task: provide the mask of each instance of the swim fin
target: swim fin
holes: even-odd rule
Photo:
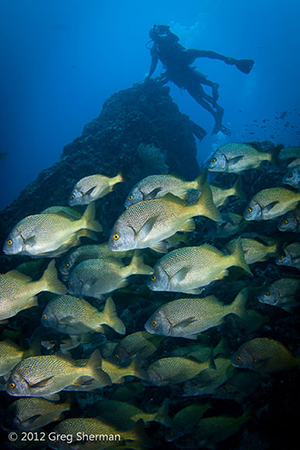
[[[246,74],[250,73],[251,70],[254,64],[254,60],[248,59],[243,59],[239,60],[236,60],[235,65],[240,71]]]

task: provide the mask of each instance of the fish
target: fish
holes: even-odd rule
[[[134,254],[129,265],[125,266],[121,261],[115,258],[111,258],[87,260],[79,263],[71,273],[68,285],[68,290],[69,294],[83,296],[88,296],[101,299],[103,295],[126,286],[128,283],[127,279],[129,276],[134,274],[149,275],[153,273],[153,269],[143,263],[143,259],[141,254],[138,252]]]
[[[287,184],[299,190],[300,186],[300,167],[298,166],[297,166],[287,173],[283,178],[282,182],[283,184]]]
[[[57,297],[49,302],[42,314],[41,322],[44,326],[49,327],[66,334],[73,335],[95,332],[103,333],[103,329],[102,325],[105,324],[111,327],[117,332],[121,334],[125,334],[125,326],[121,319],[118,318],[114,301],[111,297],[107,299],[104,308],[101,312],[86,301],[69,295],[65,295]]]
[[[226,415],[201,418],[193,429],[192,434],[181,437],[176,441],[176,445],[181,449],[194,447],[195,448],[216,448],[216,444],[235,434],[244,423],[252,419],[252,412],[248,408],[241,416],[235,417]]]
[[[273,219],[280,216],[297,207],[297,205],[300,200],[300,194],[285,188],[276,187],[262,190],[254,196],[246,208],[244,214],[244,218],[249,221],[257,220],[255,221]]]
[[[121,170],[117,176],[111,178],[107,176],[100,174],[93,175],[85,177],[78,181],[74,187],[68,201],[70,206],[81,205],[86,205],[99,199],[103,197],[112,191],[115,185],[124,181],[124,177]]]
[[[172,423],[171,419],[168,415],[168,403],[166,402],[156,411],[149,414],[131,403],[115,400],[108,400],[104,399],[93,405],[97,413],[97,417],[105,420],[114,425],[119,429],[123,430],[127,430],[133,426],[138,420],[142,419],[145,424],[153,421],[161,424],[167,427],[171,427]]]
[[[168,174],[151,175],[143,179],[132,188],[127,197],[124,205],[126,209],[130,206],[141,201],[162,197],[169,193],[170,193],[179,198],[186,199],[187,192],[194,189],[202,191],[206,178],[206,172],[202,172],[194,181],[189,182],[177,176]]]
[[[292,243],[287,245],[283,248],[284,256],[282,253],[275,261],[277,265],[283,265],[291,267],[293,267],[300,270],[300,243],[298,242],[294,242]]]
[[[57,393],[69,386],[76,388],[80,391],[82,377],[89,377],[93,378],[102,386],[111,385],[110,377],[101,369],[101,356],[99,350],[96,350],[87,362],[76,361],[64,355],[46,355],[29,357],[21,361],[13,370],[10,375],[7,385],[7,391],[11,396],[34,397],[40,397],[54,399],[58,399]]]
[[[71,246],[78,245],[80,236],[90,236],[90,229],[94,232],[102,232],[102,226],[94,219],[95,215],[95,209],[94,204],[90,204],[86,209],[82,217],[78,220],[74,219],[62,212],[53,214],[39,214],[28,216],[20,221],[12,230],[6,240],[3,249],[4,253],[8,255],[27,255],[37,257],[49,257],[58,256],[68,250]]]
[[[259,168],[263,160],[264,161],[268,161],[273,164],[277,164],[277,154],[279,149],[268,153],[258,151],[255,145],[242,143],[229,143],[220,147],[213,155],[208,165],[208,170],[210,171],[234,173],[241,173],[246,170]]]
[[[231,236],[240,232],[247,226],[247,222],[242,215],[229,212],[227,213],[222,213],[222,216],[223,222],[217,224],[216,229],[214,236],[216,236],[220,238],[226,238]]]
[[[247,264],[250,265],[259,262],[268,260],[272,256],[276,256],[278,252],[278,246],[277,241],[271,245],[266,245],[263,241],[263,237],[259,235],[257,239],[246,237],[237,238],[241,240],[242,246],[244,253],[244,258]],[[237,239],[233,239],[226,244],[223,249],[224,250],[229,253],[231,253],[236,245]]]
[[[175,385],[181,383],[190,379],[194,377],[204,370],[213,365],[210,359],[203,363],[195,360],[183,357],[165,357],[153,362],[148,368],[147,371],[149,377],[150,383],[156,386],[162,386]]]
[[[205,413],[210,407],[209,403],[200,404],[198,403],[194,403],[179,410],[172,419],[172,429],[167,432],[166,437],[167,442],[171,442],[186,434],[189,434],[197,423],[202,417]]]
[[[147,358],[153,354],[157,349],[164,336],[154,336],[146,331],[139,331],[129,335],[125,337],[117,344],[112,353],[112,357],[117,364],[125,366],[129,364],[137,356],[140,360]]]
[[[11,418],[10,422],[13,429],[24,431],[33,431],[42,428],[52,422],[61,420],[65,411],[69,411],[71,406],[69,401],[62,403],[56,403],[42,398],[34,397],[24,397],[16,400],[8,407],[7,412],[8,417]]]
[[[278,158],[281,164],[282,165],[286,167],[288,163],[296,159],[299,159],[300,157],[300,147],[295,146],[291,147],[293,146],[289,147],[285,147],[281,149],[279,153]]]
[[[162,252],[166,252],[166,248],[162,241],[173,235],[178,231],[192,231],[194,228],[194,222],[191,218],[199,215],[207,217],[215,221],[221,221],[221,215],[213,203],[211,191],[208,184],[205,184],[202,192],[196,204],[188,206],[183,200],[170,194],[160,198],[148,200],[134,204],[126,209],[117,220],[113,228],[109,239],[108,246],[111,250],[118,252],[124,250],[151,248],[156,251]]]
[[[38,280],[34,281],[29,277],[15,270],[0,275],[0,321],[13,317],[19,312],[23,310],[37,305],[37,294],[43,291],[47,291],[59,294],[65,294],[67,290],[65,286],[58,280],[55,265],[55,260],[52,260],[49,264],[42,277]]]
[[[144,429],[143,420],[139,421],[129,430],[121,432],[118,428],[99,419],[95,418],[71,418],[62,421],[56,426],[48,437],[48,443],[51,448],[57,450],[65,450],[67,442],[73,448],[77,450],[97,450],[110,447],[115,444],[123,447],[127,441],[134,441],[134,444],[139,443],[143,446],[153,448],[153,443],[149,436],[145,434]],[[130,443],[129,448],[132,448]]]
[[[229,305],[224,305],[213,295],[203,298],[184,298],[172,301],[165,304],[154,312],[145,325],[145,329],[150,333],[166,336],[179,337],[189,339],[197,339],[198,334],[208,329],[219,325],[227,315],[233,313],[243,318],[246,315],[245,304],[247,300],[247,290],[243,289],[237,296],[233,302]]]
[[[290,312],[293,307],[299,306],[300,280],[296,278],[282,278],[275,281],[270,285],[266,287],[258,297],[258,301],[262,303],[279,307],[286,310]]]
[[[168,291],[198,294],[202,292],[201,288],[208,285],[213,281],[221,279],[228,275],[228,268],[232,266],[239,266],[248,273],[252,273],[249,268],[244,259],[243,251],[241,242],[239,239],[235,248],[231,255],[226,255],[216,248],[208,244],[206,244],[196,247],[186,247],[174,250],[163,256],[155,265],[153,269],[154,272],[147,284],[150,290],[157,291]]]
[[[280,231],[287,232],[296,232],[296,233],[300,232],[300,209],[295,209],[293,210],[288,212],[278,224],[278,228]]]
[[[192,379],[185,382],[183,386],[183,396],[188,397],[192,396],[207,395],[209,394],[219,387],[223,385],[226,381],[230,379],[236,369],[232,366],[230,358],[225,358],[219,357],[214,360],[215,368],[208,368]]]
[[[242,184],[241,177],[238,177],[236,181],[232,187],[228,189],[221,188],[221,187],[215,184],[210,184],[210,187],[212,191],[213,201],[213,202],[217,208],[225,204],[230,196],[236,196],[244,200],[245,196],[245,195],[242,190]]]
[[[300,365],[300,358],[295,356],[280,342],[269,338],[259,337],[248,341],[242,344],[232,357],[231,362],[234,367],[253,370],[262,373],[271,373],[292,368]]]
[[[101,244],[87,245],[81,246],[75,249],[69,254],[65,257],[59,269],[59,270],[63,277],[64,281],[68,281],[71,271],[81,262],[90,259],[98,259],[110,257],[116,257],[120,259],[133,256],[133,252],[118,252],[118,254],[111,251],[108,247],[106,242]]]

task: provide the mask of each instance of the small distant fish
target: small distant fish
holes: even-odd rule
[[[296,268],[300,270],[300,242],[296,242],[286,245],[283,249],[284,255],[280,255],[276,260],[276,264],[281,265],[283,265]]]
[[[75,220],[64,213],[44,214],[40,214],[28,216],[19,222],[10,233],[4,244],[3,251],[8,255],[23,255],[47,257],[57,256],[65,252],[73,245],[78,245],[80,236],[86,236],[89,230],[96,232],[102,231],[101,225],[94,219],[95,213],[95,207],[92,203],[86,209],[80,220]]]
[[[264,289],[263,291],[258,297],[259,302],[270,305],[276,306],[286,310],[290,312],[292,308],[300,305],[299,301],[300,287],[300,279],[292,278],[283,278],[274,282],[269,286]]]
[[[282,113],[281,114],[279,117],[280,119],[284,119],[286,117],[287,113],[287,111],[285,111]]]
[[[128,251],[124,252],[118,252],[118,254],[111,251],[108,247],[106,242],[102,244],[86,245],[78,247],[65,257],[59,269],[64,281],[68,280],[71,272],[80,262],[91,259],[98,259],[110,257],[117,257],[118,259],[122,259],[126,257],[132,257],[133,253]]]
[[[166,336],[178,337],[190,339],[197,339],[198,334],[212,327],[216,326],[222,322],[224,317],[231,313],[236,314],[242,318],[246,315],[245,304],[247,300],[247,291],[243,290],[230,305],[224,305],[213,295],[203,298],[191,298],[174,300],[164,305],[154,312],[145,325],[145,329],[150,333]]]
[[[83,364],[82,361],[75,361],[68,357],[60,355],[49,355],[29,357],[20,362],[13,370],[9,378],[7,386],[7,392],[11,395],[16,396],[58,398],[55,394],[69,386],[80,388],[80,379],[87,376],[95,379],[103,386],[111,384],[110,378],[101,368],[101,358],[100,353],[97,349],[92,355],[88,361]]]
[[[65,295],[56,298],[50,301],[43,312],[41,321],[44,326],[53,328],[63,333],[72,335],[81,334],[92,332],[98,332],[103,333],[103,329],[102,325],[105,324],[109,326],[119,333],[125,334],[125,327],[121,319],[118,318],[114,302],[113,302],[112,298],[107,299],[103,311],[101,312],[84,300],[69,295]]]
[[[240,198],[245,198],[245,194],[243,193],[242,188],[241,186],[242,182],[240,177],[238,177],[236,181],[232,187],[228,189],[224,189],[216,185],[212,184],[210,186],[212,191],[213,201],[213,202],[217,208],[225,204],[229,197],[232,196],[236,196]]]
[[[116,251],[147,248],[149,247],[157,251],[166,252],[166,247],[161,241],[173,235],[178,231],[192,231],[194,228],[194,222],[191,218],[195,216],[204,216],[216,221],[221,220],[221,215],[213,203],[211,191],[208,184],[206,183],[199,199],[196,204],[188,206],[183,200],[170,194],[160,198],[145,201],[137,203],[129,207],[119,218],[116,222],[111,233],[108,245],[111,250]]]
[[[57,279],[57,272],[55,268],[55,260],[52,260],[45,271],[42,277],[36,281],[32,281],[31,278],[15,270],[0,275],[0,321],[14,316],[20,311],[37,305],[37,294],[43,291],[47,291],[59,294],[66,294],[66,287]]]
[[[154,336],[146,331],[140,331],[131,334],[123,338],[116,346],[113,352],[112,357],[116,363],[125,366],[131,363],[131,361],[137,356],[140,360],[150,356],[156,351],[163,337]]]
[[[104,175],[99,174],[86,177],[82,178],[75,186],[69,198],[69,206],[81,205],[85,205],[97,200],[103,197],[113,190],[115,184],[123,182],[123,176],[121,171],[116,177],[111,178]]]
[[[296,232],[296,233],[300,232],[300,209],[296,209],[294,210],[287,213],[287,214],[278,225],[278,229],[281,231],[286,232]]]
[[[142,419],[144,423],[157,422],[167,427],[171,427],[172,423],[171,419],[168,415],[168,403],[166,402],[155,412],[149,414],[131,403],[115,400],[102,399],[95,405],[95,409],[97,412],[97,417],[102,418],[122,430],[127,430],[133,426],[138,420]]]
[[[161,386],[174,385],[188,380],[194,377],[204,370],[211,366],[211,361],[209,360],[203,363],[190,359],[182,357],[165,357],[167,358],[162,358],[154,362],[149,366],[147,370],[149,377],[151,383],[157,386]]]
[[[222,146],[214,153],[210,161],[208,168],[209,171],[236,173],[240,173],[246,170],[251,169],[258,168],[262,161],[269,161],[275,164],[277,163],[277,151],[266,153],[258,151],[253,145],[240,143],[230,143]]]
[[[300,358],[294,356],[281,342],[266,338],[255,338],[242,344],[235,354],[233,356],[231,361],[234,367],[248,369],[264,373],[271,373],[292,368],[300,364]]]
[[[247,220],[269,220],[278,217],[295,208],[300,200],[300,194],[285,188],[276,187],[262,190],[254,196],[245,210],[244,217]]]
[[[216,248],[208,244],[206,244],[196,247],[185,247],[174,250],[161,258],[155,265],[153,269],[154,273],[148,283],[149,289],[156,291],[168,291],[189,293],[196,294],[201,293],[201,287],[206,286],[215,280],[219,280],[228,275],[228,268],[232,266],[239,266],[249,273],[251,272],[244,259],[242,244],[238,241],[234,250],[231,255],[226,255]]]
[[[68,292],[73,295],[86,296],[97,298],[102,298],[103,295],[126,286],[128,283],[127,278],[133,274],[148,275],[153,274],[153,269],[143,263],[142,255],[135,253],[129,265],[125,266],[121,261],[115,258],[95,259],[87,260],[79,263],[71,273],[68,285]]]
[[[57,403],[41,398],[25,397],[16,400],[7,408],[7,414],[10,419],[9,422],[14,430],[15,429],[25,431],[34,431],[43,427],[54,421],[58,421],[62,419],[62,413],[70,410],[70,402],[61,403]]]
[[[295,167],[295,168],[287,173],[283,178],[282,182],[283,184],[287,184],[299,190],[300,186],[300,167]]]
[[[136,184],[129,193],[125,202],[125,208],[127,208],[138,202],[156,198],[160,198],[170,193],[185,200],[188,191],[194,189],[202,191],[206,178],[206,173],[202,173],[196,180],[190,182],[186,181],[179,177],[172,175],[152,175],[145,178]]]
[[[263,237],[258,237],[258,239],[247,237],[240,237],[244,254],[244,258],[247,264],[250,265],[259,262],[268,260],[272,256],[276,256],[278,252],[278,245],[275,241],[272,245],[266,245],[263,241]],[[230,253],[232,252],[237,243],[237,239],[233,239],[225,245],[223,249]]]

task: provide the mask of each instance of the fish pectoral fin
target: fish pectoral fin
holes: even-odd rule
[[[94,378],[87,376],[81,376],[77,378],[70,384],[73,386],[81,386],[85,387],[86,386],[90,386],[95,380]]]
[[[42,380],[37,383],[33,384],[30,384],[30,388],[35,389],[35,388],[44,387],[48,385],[50,380],[52,380],[53,376],[46,378]]]
[[[22,420],[22,425],[33,425],[33,423],[43,415],[39,414],[35,414],[37,415],[33,415],[33,416],[28,418],[23,421]]]
[[[58,321],[62,324],[72,324],[76,323],[77,325],[78,321],[75,320],[74,317],[70,316],[66,316],[61,319]]]
[[[181,227],[179,231],[192,232],[195,228],[195,224],[193,219],[191,218],[187,220]]]
[[[47,395],[41,396],[41,397],[47,400],[54,401],[59,401],[60,399],[60,398],[59,394],[49,394],[51,395]]]
[[[28,303],[24,306],[23,310],[28,309],[34,306],[38,306],[38,300],[37,296],[31,298],[26,302]]]
[[[24,240],[24,242],[26,245],[27,246],[34,246],[36,243],[36,237],[34,236],[33,236],[29,237],[30,238]]]
[[[224,278],[226,275],[227,277],[229,273],[230,272],[226,269],[222,270],[214,279],[215,280],[220,280]]]
[[[184,267],[179,270],[179,271],[175,273],[171,279],[172,283],[179,283],[183,281],[183,280],[186,276],[189,271],[190,271],[191,267],[187,266],[189,267]]]
[[[193,289],[182,291],[182,293],[191,294],[195,295],[196,294],[201,294],[204,290],[206,288],[195,288],[197,289]]]
[[[233,165],[238,163],[240,160],[244,158],[244,155],[240,155],[236,157],[231,159],[230,160],[230,164],[234,164]]]
[[[144,195],[144,200],[152,199],[156,198],[157,194],[159,194],[159,192],[163,189],[159,187],[160,188],[157,188],[148,193],[145,197]]]
[[[278,201],[273,201],[275,202],[272,202],[263,208],[264,210],[264,212],[269,212],[275,205],[279,203]]]
[[[157,220],[157,216],[156,216],[149,218],[144,224],[139,231],[138,230],[137,237],[140,239],[145,239],[151,231],[154,225]]]
[[[179,330],[183,330],[182,331],[188,326],[197,320],[194,315],[189,317],[179,322],[175,325],[174,324],[173,329]]]
[[[84,191],[84,196],[91,196],[97,188],[97,186],[94,186],[92,187],[88,190],[85,192]]]
[[[150,248],[155,251],[159,253],[167,253],[167,249],[166,244],[164,241],[161,241],[151,245]]]

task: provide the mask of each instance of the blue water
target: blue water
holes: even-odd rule
[[[230,138],[221,134],[210,136],[213,125],[213,118],[191,99],[187,93],[171,85],[171,93],[181,110],[206,129],[209,135],[198,145],[200,161],[219,145],[229,141],[269,140],[286,145],[299,145],[299,90],[298,86],[300,69],[299,50],[300,39],[298,32],[300,12],[300,2],[296,0],[275,1],[207,0],[153,0],[146,2],[138,0],[1,0],[0,29],[1,48],[0,95],[1,144],[0,152],[9,152],[7,159],[0,161],[0,208],[8,205],[39,172],[57,161],[64,146],[81,134],[84,125],[99,114],[104,100],[118,90],[131,87],[133,83],[142,81],[149,70],[150,54],[145,45],[149,39],[148,32],[155,22],[170,25],[172,31],[180,37],[180,43],[188,48],[207,49],[238,58],[252,58],[256,62],[250,75],[243,74],[234,67],[215,60],[198,59],[195,65],[211,79],[220,84],[220,104],[225,108],[224,123],[233,131]],[[268,119],[267,128],[261,129],[262,119]],[[286,111],[286,119],[275,119]],[[154,75],[159,76],[161,67],[158,67]]]

